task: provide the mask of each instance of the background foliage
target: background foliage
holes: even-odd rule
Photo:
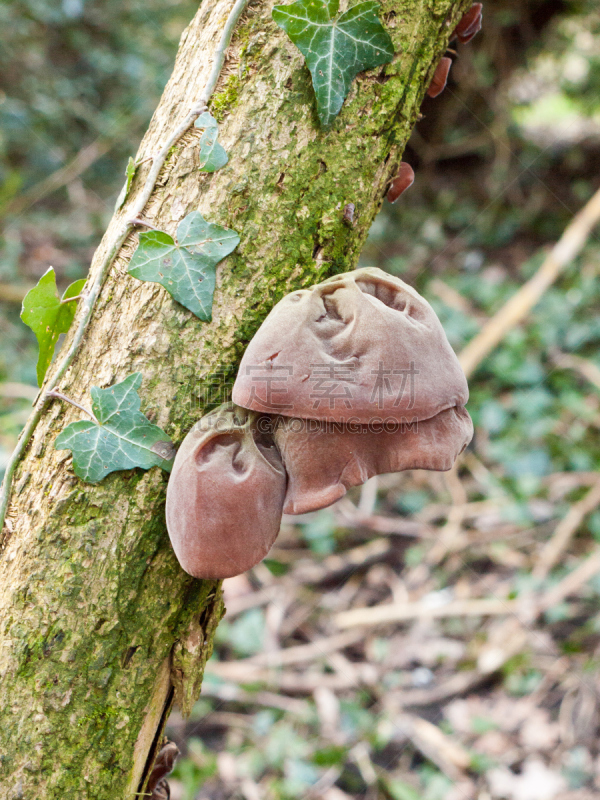
[[[559,525],[596,484],[600,452],[600,280],[600,232],[596,231],[582,254],[519,327],[513,329],[472,378],[470,408],[477,434],[458,472],[445,476],[415,472],[373,481],[332,509],[286,523],[269,560],[244,577],[226,583],[228,611],[201,698],[189,723],[173,714],[168,732],[185,752],[171,783],[173,798],[291,798],[428,800],[593,798],[600,789],[598,741],[600,632],[599,579],[585,580],[522,625],[508,613],[484,616],[472,612],[478,599],[545,598],[600,545],[600,512],[593,502],[575,525],[567,550],[547,575],[540,567],[540,556]],[[405,157],[416,170],[416,182],[394,207],[384,203],[362,258],[414,284],[433,304],[458,351],[533,272],[576,212],[600,185],[600,15],[594,1],[500,0],[484,4],[484,30],[470,45],[458,48],[448,89],[436,100],[428,100]],[[19,320],[20,296],[52,264],[61,288],[85,275],[91,254],[112,212],[128,157],[133,154],[168,76],[179,36],[196,9],[193,3],[23,0],[0,6],[0,154],[2,238],[0,244],[0,461],[8,456],[35,392],[36,342]],[[346,630],[339,614],[349,609],[406,602],[441,606],[464,599],[468,612],[431,620],[422,615],[406,621]],[[297,645],[306,649],[284,657],[281,652]]]

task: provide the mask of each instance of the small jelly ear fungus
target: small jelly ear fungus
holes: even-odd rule
[[[463,16],[455,29],[454,34],[462,44],[466,44],[481,30],[482,24],[482,3],[474,3],[469,10]]]
[[[405,191],[413,184],[415,177],[413,169],[407,162],[401,162],[398,173],[391,183],[387,193],[387,198],[390,203],[395,203],[404,191]]]
[[[235,576],[249,569],[265,557],[279,532],[286,485],[286,474],[278,452],[270,435],[261,431],[259,415],[227,403],[201,419],[186,436],[176,456],[167,489],[166,515],[168,532],[178,560],[185,571],[197,578],[220,579]]]
[[[437,97],[443,91],[446,86],[449,73],[452,64],[452,60],[448,57],[443,57],[440,61],[437,67],[430,85],[427,91],[427,95],[432,98]]]

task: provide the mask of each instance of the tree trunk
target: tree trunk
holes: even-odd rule
[[[219,139],[229,154],[229,165],[212,175],[197,171],[199,130],[190,129],[172,150],[143,216],[171,234],[184,215],[197,208],[209,220],[234,229],[242,236],[238,249],[219,266],[212,323],[203,323],[175,302],[159,285],[136,280],[125,272],[138,236],[127,239],[104,284],[84,340],[60,390],[87,404],[91,385],[108,386],[136,370],[143,372],[142,409],[178,443],[206,406],[227,399],[240,356],[264,316],[283,294],[354,266],[418,114],[423,96],[459,16],[471,3],[464,0],[383,0],[382,19],[394,41],[397,55],[392,65],[359,76],[331,132],[319,130],[310,78],[300,54],[271,19],[272,2],[252,5],[239,23],[211,107],[221,124]],[[53,449],[57,434],[81,413],[56,400],[47,408],[16,474],[0,555],[0,798],[91,798],[132,800],[142,789],[173,697],[186,712],[199,694],[203,669],[223,607],[219,582],[194,581],[178,567],[166,534],[163,509],[167,474],[156,468],[115,473],[94,487],[74,478],[69,452]],[[183,36],[174,70],[136,159],[151,157],[193,106],[206,82],[215,46],[231,6],[231,0],[206,0]],[[93,276],[151,168],[147,160],[138,169],[128,201],[113,219],[90,268]],[[355,203],[355,228],[343,223],[345,204]]]

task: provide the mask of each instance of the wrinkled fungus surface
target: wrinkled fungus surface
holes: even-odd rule
[[[246,349],[233,390],[233,402],[259,412],[326,421],[369,423],[376,417],[402,422],[415,417],[419,420],[429,419],[447,408],[465,405],[469,395],[466,379],[434,310],[412,287],[376,268],[365,268],[329,279],[306,290],[296,291],[282,299],[272,310]]]
[[[202,418],[189,433],[176,456],[167,492],[167,525],[176,555],[185,571],[199,578],[223,578],[241,574],[266,556],[278,533],[282,513],[299,514],[326,507],[374,475],[411,469],[448,470],[470,441],[474,428],[464,406],[468,398],[467,380],[432,308],[412,287],[376,268],[366,268],[338,276],[285,297],[274,307],[247,348],[233,390],[233,401]]]
[[[472,438],[473,428],[469,413],[462,407],[446,409],[429,420],[381,425],[343,425],[318,421],[273,417],[274,437],[288,475],[288,482],[283,513],[299,514],[325,507],[342,497],[350,487],[360,485],[375,475],[412,469],[449,470]]]

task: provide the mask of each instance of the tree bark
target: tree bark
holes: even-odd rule
[[[271,20],[272,1],[252,4],[238,25],[211,108],[221,122],[219,139],[229,154],[229,165],[213,174],[197,172],[199,132],[192,128],[174,147],[143,216],[171,234],[185,214],[197,208],[208,220],[234,229],[242,236],[238,249],[219,266],[212,323],[203,323],[175,302],[159,285],[139,282],[125,272],[138,236],[128,237],[105,282],[81,348],[60,389],[86,405],[91,385],[106,387],[136,370],[143,372],[142,409],[178,443],[206,407],[227,398],[242,351],[268,311],[285,293],[354,267],[417,116],[423,96],[467,0],[383,0],[381,17],[394,40],[397,55],[390,66],[359,75],[331,132],[320,131],[309,74],[298,51]],[[197,697],[215,629],[223,611],[220,583],[193,580],[178,567],[166,534],[163,509],[167,475],[158,469],[115,473],[94,487],[74,478],[69,453],[52,448],[57,434],[80,413],[56,400],[47,408],[16,474],[0,554],[0,798],[88,798],[132,800],[143,789],[173,697],[185,713]],[[196,101],[210,72],[212,54],[232,0],[206,0],[182,37],[174,71],[138,153],[140,162],[155,153]],[[147,160],[138,169],[128,201],[113,219],[91,265],[94,274],[150,169]],[[355,203],[355,228],[343,223],[345,204]]]

